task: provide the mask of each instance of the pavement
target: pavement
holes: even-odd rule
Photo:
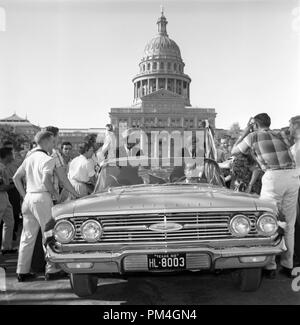
[[[17,254],[0,256],[0,267],[5,267],[6,271],[5,281],[0,275],[0,305],[36,304],[41,305],[45,304],[84,305],[221,305],[225,304],[248,305],[258,304],[263,305],[300,305],[300,268],[299,272],[299,279],[295,279],[292,287],[292,280],[280,274],[273,280],[264,278],[259,290],[255,292],[240,292],[233,282],[230,271],[225,271],[219,275],[203,272],[189,272],[177,274],[171,273],[165,275],[157,274],[133,274],[121,278],[117,276],[110,276],[99,279],[97,292],[92,297],[84,298],[79,298],[72,292],[68,278],[50,281],[45,281],[42,273],[31,282],[17,282],[15,274],[17,258]]]

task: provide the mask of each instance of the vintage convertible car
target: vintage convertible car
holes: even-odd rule
[[[106,273],[123,274],[131,272],[159,272],[208,270],[213,271],[224,269],[239,270],[236,278],[241,290],[250,291],[258,289],[261,281],[262,268],[267,265],[273,256],[281,253],[284,249],[283,239],[279,232],[275,210],[275,206],[252,195],[233,191],[225,188],[217,163],[209,159],[205,159],[197,165],[178,164],[176,159],[156,160],[139,156],[134,164],[128,163],[125,157],[107,162],[100,172],[94,193],[87,197],[55,206],[53,213],[55,221],[47,246],[47,258],[51,261],[57,263],[69,274],[72,288],[78,296],[89,296],[97,290],[98,277]]]

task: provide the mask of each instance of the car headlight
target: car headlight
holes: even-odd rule
[[[275,234],[278,228],[277,220],[276,219],[273,215],[269,214],[262,214],[264,215],[260,216],[257,222],[257,229],[259,234],[265,236],[271,236]]]
[[[65,220],[61,220],[57,222],[54,228],[54,236],[57,241],[61,243],[68,243],[74,238],[75,234],[75,228],[73,224],[69,221]]]
[[[243,215],[237,215],[233,217],[230,223],[230,230],[232,234],[233,235],[237,237],[243,237],[247,235],[250,232],[251,228],[250,220],[247,217]]]
[[[81,233],[84,240],[88,242],[95,242],[99,240],[102,234],[102,228],[99,222],[98,222],[94,220],[88,220],[83,223],[81,227]]]

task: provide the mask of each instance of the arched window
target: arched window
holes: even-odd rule
[[[150,79],[150,92],[156,91],[156,79]]]
[[[157,62],[154,62],[153,65],[153,70],[157,70]]]
[[[174,92],[174,79],[170,79],[170,77],[168,80],[167,89],[173,92]]]
[[[174,71],[177,71],[177,65],[178,64],[174,63]]]
[[[167,69],[170,70],[171,70],[171,63],[169,61],[167,64]]]
[[[162,62],[160,62],[160,70],[163,70],[164,68],[164,63]]]
[[[165,79],[163,78],[159,78],[158,81],[158,89],[164,89],[165,87]]]
[[[148,71],[150,71],[151,67],[150,63],[148,63],[147,68]]]

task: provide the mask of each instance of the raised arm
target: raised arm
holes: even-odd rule
[[[248,123],[242,134],[237,140],[234,145],[231,152],[232,155],[237,155],[240,153],[246,153],[250,147],[249,138],[250,135],[249,135],[253,126],[251,123],[252,117],[248,122]]]

